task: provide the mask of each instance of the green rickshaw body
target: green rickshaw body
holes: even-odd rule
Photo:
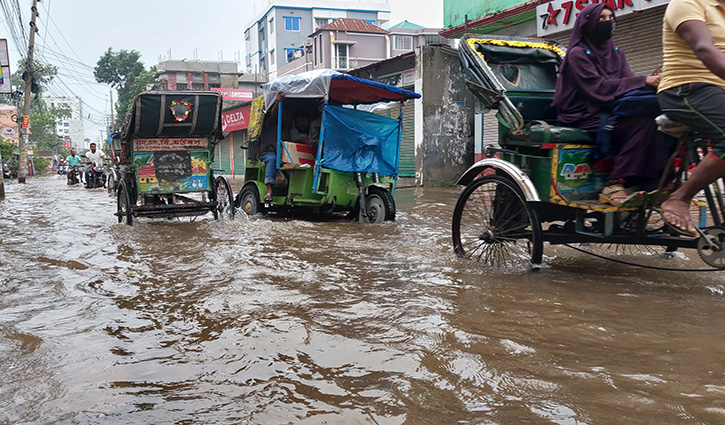
[[[393,195],[397,178],[403,101],[421,97],[416,93],[372,81],[360,79],[328,70],[322,70],[286,77],[263,85],[265,117],[252,124],[270,130],[262,125],[275,104],[277,93],[284,96],[277,109],[277,135],[282,134],[283,114],[293,111],[305,113],[320,109],[320,135],[316,150],[308,144],[294,143],[277,138],[276,166],[278,179],[272,190],[272,201],[266,203],[265,209],[296,207],[307,207],[319,211],[350,211],[359,209],[366,195],[370,194],[384,198],[385,209],[393,214],[387,220],[394,219]],[[266,192],[265,175],[267,166],[259,160],[259,144],[250,143],[245,174],[245,184],[237,198],[237,205],[250,214],[258,210],[249,207],[242,198],[254,187],[257,196]],[[364,110],[358,105],[373,105],[381,102],[397,102],[401,104],[399,118],[395,119]],[[250,133],[262,136],[260,129],[252,129]]]

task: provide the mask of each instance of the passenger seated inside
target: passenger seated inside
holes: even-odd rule
[[[298,115],[294,120],[294,124],[290,130],[290,138],[292,142],[297,143],[302,143],[308,145],[310,145],[309,133],[310,121],[307,115]]]
[[[587,5],[577,16],[572,32],[566,56],[561,65],[553,102],[558,112],[559,125],[579,128],[590,133],[597,144],[595,151],[595,171],[609,171],[609,180],[599,196],[600,202],[618,206],[634,205],[642,201],[642,193],[634,191],[655,189],[668,160],[669,154],[665,136],[658,131],[654,119],[660,112],[655,98],[645,96],[641,99],[653,99],[651,110],[648,104],[634,116],[619,116],[609,132],[601,130],[602,115],[610,115],[612,103],[634,89],[657,88],[660,76],[635,76],[631,70],[622,51],[617,48],[611,38],[615,29],[616,22],[613,10],[603,2]]]
[[[265,182],[267,190],[263,201],[268,202],[272,200],[272,188],[276,181],[277,135],[278,109],[280,102],[284,97],[280,92],[276,98],[275,104],[265,115],[262,126],[259,160],[266,165]],[[283,108],[282,129],[282,139],[289,138],[289,133],[286,123],[288,115]]]

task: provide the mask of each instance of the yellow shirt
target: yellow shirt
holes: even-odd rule
[[[675,32],[677,27],[685,21],[695,20],[704,22],[712,35],[715,46],[725,52],[725,7],[716,0],[671,0],[665,12],[663,23],[663,52],[664,56],[662,78],[657,91],[659,91],[693,82],[711,83],[725,88],[725,81],[710,71],[696,56],[689,44]]]

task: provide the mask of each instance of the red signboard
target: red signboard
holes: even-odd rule
[[[222,132],[229,132],[248,128],[251,108],[251,105],[222,113]]]
[[[23,116],[22,121],[22,128],[24,129],[28,129],[29,127],[29,116]]]

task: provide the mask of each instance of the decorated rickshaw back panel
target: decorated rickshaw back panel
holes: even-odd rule
[[[221,138],[221,114],[222,96],[216,92],[206,91],[150,91],[139,94],[135,99],[129,119],[124,132],[124,139],[159,137],[173,138],[178,137],[188,137]]]
[[[136,171],[136,181],[139,193],[154,194],[161,194],[193,192],[209,190],[209,171],[211,164],[208,147],[208,140],[203,138],[142,138],[133,140],[134,151],[133,158],[133,164]]]

